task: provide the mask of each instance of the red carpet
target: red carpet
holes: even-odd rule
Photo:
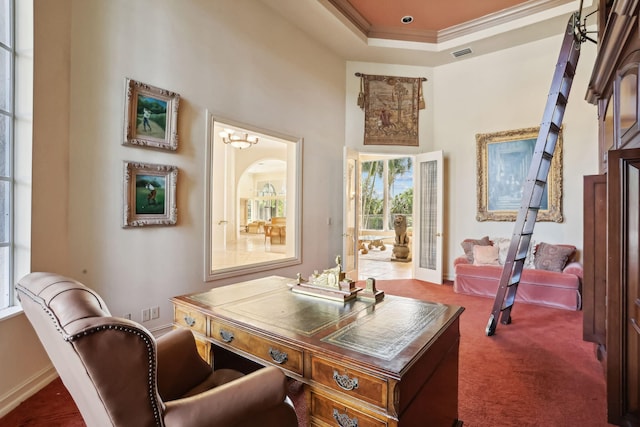
[[[485,328],[493,303],[492,299],[454,294],[450,285],[440,286],[414,280],[377,281],[377,286],[387,293],[466,307],[461,317],[461,336],[459,370],[459,416],[465,427],[560,426],[604,427],[609,425],[606,421],[606,401],[604,375],[596,358],[593,344],[582,341],[582,313],[522,304],[513,307],[511,325],[498,324],[496,334],[490,338],[485,335]],[[60,381],[56,380],[0,420],[0,427],[45,426],[84,426],[81,417]],[[290,388],[298,410],[303,411],[302,397],[301,388],[293,384]]]

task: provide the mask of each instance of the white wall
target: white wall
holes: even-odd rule
[[[329,185],[321,185],[318,177],[326,175],[325,164],[340,164],[344,124],[344,64],[258,2],[247,0],[215,2],[204,0],[181,1],[163,0],[115,1],[73,1],[71,84],[70,194],[72,199],[83,201],[70,211],[71,274],[100,291],[114,314],[133,313],[133,318],[139,320],[142,307],[160,306],[161,319],[146,324],[150,329],[171,321],[169,298],[174,295],[202,290],[225,283],[249,279],[243,277],[212,283],[203,283],[205,148],[206,111],[259,128],[304,138],[304,218],[303,265],[268,273],[294,276],[299,271],[305,273],[326,265],[340,246],[340,230],[335,226],[329,229],[319,218],[338,215],[341,206],[318,205],[313,201],[330,199],[330,188],[339,188],[340,175],[328,177]],[[124,101],[123,84],[125,76],[181,94],[179,117],[179,150],[175,153],[121,146]],[[122,160],[178,165],[178,223],[175,227],[122,229]]]

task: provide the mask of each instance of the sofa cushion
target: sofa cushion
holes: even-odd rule
[[[492,237],[491,240],[493,242],[493,246],[497,246],[499,249],[499,264],[504,266],[507,256],[508,252],[511,242],[511,238],[499,237]],[[524,264],[524,268],[535,268],[534,263],[534,255],[535,241],[531,240],[527,253]]]
[[[461,245],[469,262],[473,262],[473,248],[475,245],[486,246],[490,246],[491,242],[488,236],[484,236],[483,238],[479,239],[464,239]]]
[[[542,242],[536,247],[534,258],[534,264],[536,269],[550,271],[561,272],[575,253],[576,247],[569,245],[555,245]]]
[[[499,265],[499,261],[498,259],[499,253],[499,249],[497,246],[493,246],[473,245],[473,265],[479,266],[480,265]]]
[[[510,245],[511,239],[506,238],[502,237],[491,238],[493,245],[497,247],[499,251],[499,257],[498,257],[500,265],[504,265]]]

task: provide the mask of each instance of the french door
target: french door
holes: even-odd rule
[[[413,222],[411,238],[413,277],[417,279],[442,284],[443,218],[443,151],[437,151],[414,156],[414,181]],[[360,195],[360,166],[359,153],[345,146],[344,155],[343,190],[343,268],[349,278],[358,281],[358,246],[361,214]]]
[[[442,285],[443,219],[443,151],[436,151],[415,156],[414,172],[413,236],[412,240],[413,264],[414,278]]]

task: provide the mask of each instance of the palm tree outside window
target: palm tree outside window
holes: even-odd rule
[[[361,182],[362,208],[361,228],[363,232],[370,231],[388,231],[393,230],[393,221],[396,215],[401,214],[406,216],[408,226],[412,227],[413,199],[413,162],[411,157],[368,161],[362,162]]]

